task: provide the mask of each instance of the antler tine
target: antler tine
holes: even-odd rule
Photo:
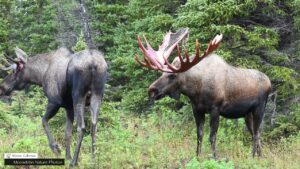
[[[139,35],[137,35],[138,39],[138,43],[141,50],[142,50],[144,59],[147,64],[148,62],[148,66],[145,67],[151,68],[155,70],[158,70],[156,69],[163,66],[163,62],[162,64],[158,59],[159,58],[153,57],[153,53],[155,53],[155,51],[154,51],[149,43],[146,38],[144,34],[143,37],[146,43],[147,47],[147,50],[145,47],[142,43],[140,38]]]
[[[150,62],[148,63],[153,67],[162,67],[163,63],[160,62],[157,57],[154,58],[150,56],[146,55],[144,55],[144,59]],[[154,52],[153,48],[152,48],[147,39],[145,35],[143,33],[143,37],[146,43],[148,52],[150,53]]]
[[[154,70],[158,70],[157,66],[156,66],[150,63],[152,62],[149,61],[144,57],[145,62],[147,66],[145,67],[147,67]]]
[[[203,54],[202,57],[204,57],[208,55],[212,52],[217,48],[218,48],[219,44],[221,41],[223,37],[222,33],[221,35],[217,35],[209,44],[208,48],[206,50]]]
[[[154,65],[150,64],[148,60],[144,57],[144,61],[146,62],[142,62],[139,58],[137,54],[135,56],[135,60],[141,65],[148,68],[155,70],[157,70],[157,69]]]
[[[191,65],[195,65],[196,64],[204,58],[202,57],[200,58],[199,52],[200,54],[199,50],[200,52],[199,47],[199,43],[197,38],[196,40],[195,55],[192,61],[191,60]]]
[[[146,50],[143,44],[142,43],[139,35],[137,35],[138,41],[139,46],[143,53],[146,53]]]
[[[148,41],[147,40],[146,36],[143,34],[143,37],[146,43],[147,47],[148,48],[152,49],[152,48]]]
[[[146,63],[145,63],[141,61],[140,60],[137,54],[135,54],[135,59],[139,64],[143,66],[147,66]]]
[[[198,39],[196,39],[196,43],[195,54],[195,58],[199,58],[199,44]]]
[[[169,69],[171,69],[170,73],[171,72],[173,71],[174,72],[179,70],[173,66],[173,65],[168,62],[167,58],[163,57],[165,61],[165,62],[167,65]],[[161,68],[161,70],[162,70],[162,69]]]
[[[181,63],[180,68],[176,69],[174,69],[174,67],[171,68],[172,65],[169,65],[168,63],[168,68],[170,68],[173,73],[178,73],[183,72],[189,69],[198,63],[207,56],[211,53],[216,49],[218,48],[219,44],[222,39],[222,33],[221,35],[217,35],[209,44],[207,49],[206,49],[202,55],[202,57],[200,57],[199,52],[199,44],[198,40],[196,40],[195,55],[192,61],[190,63],[189,59],[188,54],[185,48],[184,50],[186,57],[186,61],[181,60],[180,57],[179,55],[179,59]]]
[[[184,48],[185,58],[186,56],[186,62],[189,63],[190,61],[188,53],[186,48]]]

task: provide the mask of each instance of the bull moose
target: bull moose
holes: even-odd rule
[[[70,164],[72,166],[77,164],[80,149],[85,127],[84,118],[84,108],[87,102],[90,104],[91,118],[92,123],[91,127],[92,147],[92,154],[94,158],[94,151],[95,153],[96,127],[97,119],[99,112],[99,108],[103,95],[107,72],[107,65],[102,53],[96,50],[89,49],[73,54],[67,48],[60,48],[53,52],[46,54],[42,54],[32,57],[28,57],[24,51],[16,47],[15,52],[18,58],[14,59],[8,56],[7,58],[11,65],[4,70],[13,69],[13,73],[6,76],[0,85],[0,95],[9,95],[14,90],[23,90],[27,85],[32,84],[42,86],[44,92],[48,99],[48,102],[45,114],[42,119],[42,124],[48,138],[49,146],[55,154],[59,154],[60,150],[49,129],[48,122],[58,111],[61,106],[66,110],[66,127],[65,134],[66,156],[67,159],[72,160]],[[77,128],[77,142],[73,158],[71,157],[70,150],[73,122],[76,116]]]
[[[155,70],[164,72],[155,82],[151,84],[148,91],[150,101],[158,100],[166,96],[177,99],[183,94],[187,96],[190,100],[197,127],[197,147],[196,152],[198,156],[201,151],[203,133],[203,129],[205,118],[205,113],[209,112],[210,120],[210,136],[209,138],[213,155],[216,159],[216,135],[219,125],[219,116],[232,119],[241,118],[245,118],[246,125],[252,136],[253,142],[253,147],[252,154],[260,156],[261,152],[259,129],[264,115],[264,111],[268,96],[271,91],[271,84],[269,78],[264,74],[256,70],[239,68],[231,66],[225,62],[222,58],[217,55],[212,53],[218,46],[222,38],[221,34],[217,36],[208,44],[208,47],[200,57],[199,52],[199,44],[196,40],[196,54],[190,58],[186,49],[184,49],[185,58],[181,56],[179,44],[188,34],[188,28],[184,28],[175,33],[168,32],[163,38],[163,42],[158,51],[154,51],[144,36],[147,48],[145,48],[138,35],[138,43],[144,57],[144,61],[141,61],[137,54],[135,57],[136,61],[143,66]],[[176,46],[178,56],[173,61],[171,65],[167,59]]]

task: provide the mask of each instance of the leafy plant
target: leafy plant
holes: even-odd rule
[[[85,41],[84,40],[84,36],[82,30],[81,32],[78,39],[76,44],[72,48],[73,51],[76,52],[83,51],[81,50],[87,49],[87,45]]]

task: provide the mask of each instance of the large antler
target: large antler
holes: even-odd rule
[[[179,45],[180,41],[187,36],[188,32],[188,28],[183,28],[185,29],[181,29],[175,33],[168,32],[164,37],[163,43],[159,47],[158,51],[153,50],[144,35],[144,38],[146,42],[147,48],[142,44],[139,36],[138,37],[138,43],[142,52],[143,52],[144,62],[139,60],[138,55],[134,55],[137,62],[144,66],[154,70],[158,70],[164,72],[174,73],[178,73],[186,71],[198,63],[204,58],[214,51],[214,50],[218,48],[219,44],[222,39],[222,35],[217,35],[208,45],[208,47],[200,57],[199,52],[199,44],[197,39],[196,42],[196,53],[194,57],[191,62],[187,51],[184,47],[185,59],[181,56]],[[179,68],[177,68],[168,62],[168,58],[173,50],[177,45],[177,50],[179,59],[181,64]]]
[[[188,28],[184,28],[182,29],[181,29],[175,33],[170,32],[170,31],[164,36],[163,43],[159,46],[159,50],[157,51],[153,50],[153,49],[148,42],[145,36],[144,37],[145,43],[146,41],[147,48],[145,48],[141,41],[140,37],[138,35],[138,43],[140,48],[143,53],[144,58],[144,62],[143,62],[138,59],[138,55],[135,56],[136,61],[141,64],[141,65],[155,70],[159,70],[164,71],[166,66],[165,59],[163,58],[168,58],[173,50],[180,41],[188,35]]]

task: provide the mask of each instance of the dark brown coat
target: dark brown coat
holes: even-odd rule
[[[245,118],[246,124],[254,140],[253,151],[253,156],[256,153],[260,154],[259,127],[264,115],[264,110],[268,96],[271,90],[271,83],[268,77],[263,73],[253,69],[247,69],[237,68],[229,65],[220,57],[215,54],[211,54],[186,72],[178,73],[163,73],[161,77],[154,82],[149,88],[149,96],[150,100],[157,100],[162,98],[167,95],[176,99],[178,99],[181,93],[187,96],[191,101],[196,122],[197,128],[197,155],[201,150],[201,146],[203,134],[203,128],[205,116],[205,112],[210,114],[210,139],[215,157],[216,156],[215,147],[216,133],[218,129],[219,121],[219,115],[224,117],[233,119],[238,118]],[[180,63],[179,59],[175,59],[172,64],[178,67]]]

